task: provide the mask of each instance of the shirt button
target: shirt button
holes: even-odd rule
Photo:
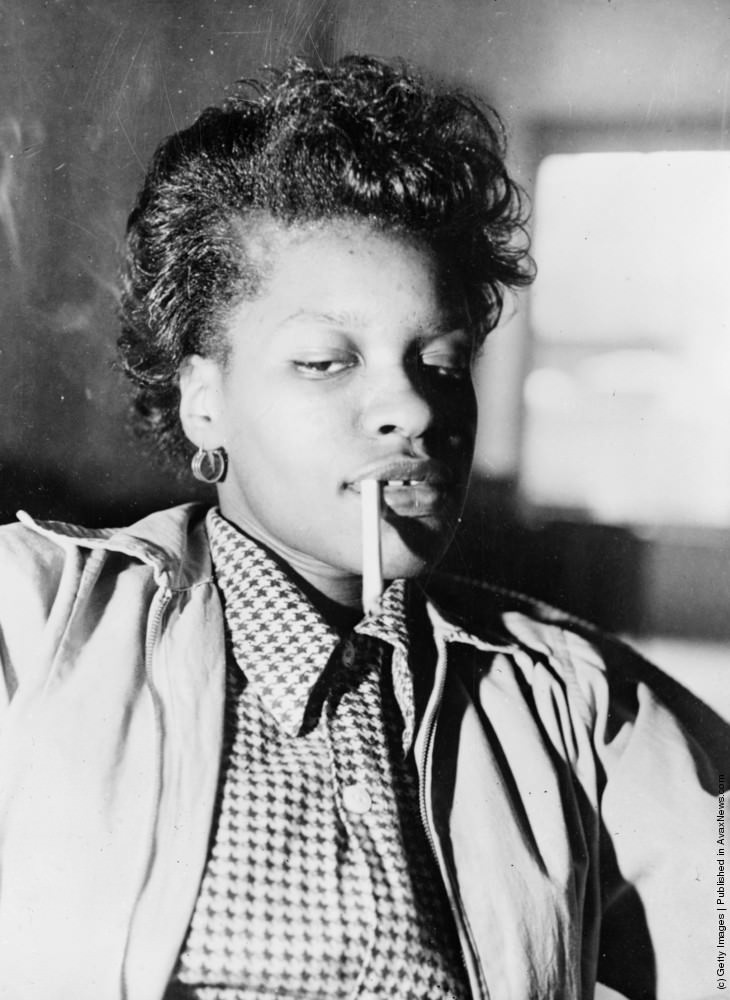
[[[342,794],[343,802],[345,809],[349,812],[360,815],[368,812],[371,807],[371,798],[369,792],[362,784],[356,783],[344,787]]]
[[[345,642],[342,650],[341,659],[344,666],[349,669],[355,665],[356,653],[354,643],[349,640]]]

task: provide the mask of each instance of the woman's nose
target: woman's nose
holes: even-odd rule
[[[367,435],[378,436],[391,434],[410,439],[422,437],[432,425],[434,417],[433,408],[422,391],[406,371],[390,372],[377,380],[377,384],[372,386],[365,407],[363,422]]]

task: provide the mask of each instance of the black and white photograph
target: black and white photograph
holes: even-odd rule
[[[0,0],[0,1000],[711,1000],[730,990],[726,823],[730,766],[730,3],[714,0]]]

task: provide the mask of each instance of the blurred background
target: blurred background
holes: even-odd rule
[[[0,21],[0,516],[9,521],[20,506],[41,518],[74,519],[93,525],[125,523],[153,509],[202,494],[155,467],[128,435],[123,384],[114,368],[116,274],[124,222],[156,142],[223,96],[226,84],[295,53],[326,60],[349,51],[404,56],[446,80],[474,89],[499,109],[510,126],[512,167],[532,198],[534,251],[541,274],[532,291],[509,303],[504,323],[488,340],[480,368],[481,425],[472,497],[449,568],[518,588],[639,639],[646,649],[726,659],[730,634],[730,6],[723,0],[107,0],[2,0]]]

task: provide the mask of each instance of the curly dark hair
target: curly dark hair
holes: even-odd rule
[[[157,150],[128,223],[121,307],[122,332],[119,341],[123,369],[133,383],[136,429],[152,438],[173,465],[190,456],[191,448],[179,423],[178,371],[185,357],[195,353],[225,361],[227,346],[223,332],[225,315],[243,299],[254,297],[262,281],[247,235],[254,234],[263,217],[288,225],[353,216],[421,239],[459,274],[479,342],[497,324],[506,288],[528,284],[532,276],[521,191],[505,170],[505,131],[497,113],[460,92],[435,88],[402,63],[351,55],[320,69],[294,59],[281,71],[268,70],[264,80],[244,81],[223,105],[206,109],[190,127],[165,139]]]

